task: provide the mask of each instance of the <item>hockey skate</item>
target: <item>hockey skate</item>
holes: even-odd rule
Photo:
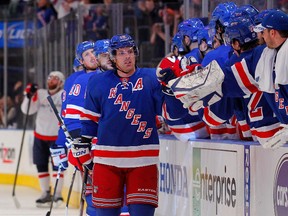
[[[40,198],[36,200],[36,206],[40,208],[45,208],[50,206],[52,199],[52,195],[51,197],[50,189],[49,191],[43,192]]]
[[[55,197],[54,201],[55,205],[53,205],[57,208],[62,205],[62,204],[64,201],[63,197]]]

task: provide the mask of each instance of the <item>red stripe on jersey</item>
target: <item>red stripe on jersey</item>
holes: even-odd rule
[[[99,157],[114,158],[129,158],[146,157],[152,157],[159,156],[159,149],[155,150],[148,150],[130,151],[116,151],[98,150],[93,150],[93,156]]]
[[[167,111],[166,102],[164,102],[162,106],[162,113],[164,118],[167,119],[168,119]]]
[[[216,121],[211,115],[210,117],[210,112],[209,107],[205,107],[204,110],[204,118],[207,123],[207,124],[211,125],[216,126],[220,125],[225,122],[223,119],[223,122]]]
[[[239,75],[245,87],[252,93],[257,92],[258,90],[258,88],[256,86],[251,83],[244,69],[242,64],[240,63],[242,62],[237,62],[236,64],[235,62],[235,67],[238,72]]]
[[[206,126],[207,125],[203,122],[200,122],[200,123],[188,128],[174,128],[170,126],[169,128],[170,128],[172,132],[179,133],[184,133],[193,132],[198,130]]]
[[[277,128],[271,130],[263,131],[257,131],[257,129],[255,129],[251,130],[252,135],[253,135],[260,138],[269,138],[273,136],[276,132],[277,132],[282,128],[277,127]]]
[[[83,113],[79,110],[70,108],[67,108],[66,111],[66,115],[68,114],[72,115],[70,114],[79,114]]]
[[[215,129],[211,128],[209,129],[211,134],[235,134],[236,132],[236,128],[223,128]]]
[[[98,116],[94,116],[90,114],[83,113],[82,112],[80,117],[81,119],[85,118],[95,122],[98,123],[99,119],[99,117]]]
[[[246,132],[244,131],[249,131],[250,129],[249,125],[246,123],[242,125],[239,123],[239,128],[242,130],[240,131]]]
[[[38,133],[34,131],[34,136],[39,139],[41,140],[50,141],[56,141],[57,139],[57,135],[55,136],[47,136],[39,134]]]

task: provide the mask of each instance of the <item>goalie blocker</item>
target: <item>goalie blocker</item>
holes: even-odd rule
[[[210,64],[203,68],[197,69],[193,72],[178,78],[170,80],[168,83],[168,85],[172,90],[176,98],[180,100],[183,104],[183,107],[192,109],[194,111],[198,110],[204,106],[208,106],[213,104],[220,100],[223,95],[222,92],[222,84],[224,80],[224,74],[222,70],[217,61],[213,60]]]

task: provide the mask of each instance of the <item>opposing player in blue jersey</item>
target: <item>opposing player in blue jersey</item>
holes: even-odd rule
[[[114,69],[94,76],[90,79],[87,87],[85,107],[83,111],[82,122],[82,142],[73,144],[73,152],[80,157],[86,157],[90,155],[89,149],[92,137],[97,137],[98,141],[97,145],[93,146],[93,202],[98,216],[119,216],[123,202],[123,193],[124,185],[126,185],[127,199],[127,203],[130,215],[135,216],[143,215],[148,216],[153,216],[155,209],[158,205],[158,177],[157,165],[159,158],[159,140],[156,125],[155,115],[161,115],[162,96],[161,87],[157,79],[155,69],[139,68],[136,65],[136,58],[138,54],[138,49],[130,35],[124,34],[113,36],[110,41],[109,51]]]

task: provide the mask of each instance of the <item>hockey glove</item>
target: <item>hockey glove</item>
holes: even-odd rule
[[[28,97],[26,98],[31,99],[36,93],[38,89],[38,85],[36,84],[29,83],[26,87],[25,89],[25,93],[24,94]]]
[[[66,148],[57,146],[58,145],[52,145],[50,148],[51,158],[52,156],[52,161],[54,166],[59,167],[61,164],[61,170],[63,171],[67,169],[68,167],[68,163],[67,152]]]
[[[81,163],[80,163],[79,159],[74,157],[71,150],[69,150],[68,155],[68,160],[70,164],[71,164],[79,170],[79,171],[84,172],[84,170]]]
[[[80,161],[79,162],[79,163],[84,165],[87,166],[89,165],[90,166],[86,168],[90,169],[88,168],[91,167],[92,159],[90,150],[91,146],[91,143],[86,142],[88,143],[81,142],[81,138],[76,138],[73,142],[71,148],[71,150],[73,157]]]
[[[175,75],[173,70],[170,68],[167,68],[163,69],[159,71],[157,71],[157,75],[158,79],[161,83],[163,86],[167,86],[168,82],[171,80],[176,78],[176,75]]]
[[[280,126],[284,127],[283,128],[274,134],[273,137],[270,138],[264,143],[263,144],[261,143],[264,149],[265,148],[276,149],[282,146],[288,142],[288,125],[285,125],[281,124]]]

